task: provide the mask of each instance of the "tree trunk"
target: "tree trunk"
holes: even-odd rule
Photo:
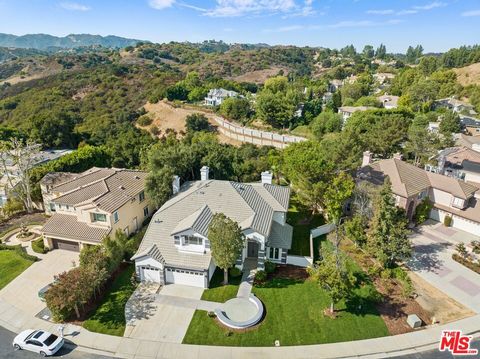
[[[77,318],[78,319],[80,319],[80,313],[78,307],[78,306],[76,303],[74,307]]]
[[[334,314],[334,304],[332,300],[330,307],[330,313],[333,314]]]
[[[224,276],[223,285],[227,285],[228,283],[228,269],[224,269]]]

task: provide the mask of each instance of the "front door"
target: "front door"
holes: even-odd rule
[[[258,258],[259,245],[258,243],[253,241],[249,241],[248,243],[247,252],[247,257],[256,258]]]

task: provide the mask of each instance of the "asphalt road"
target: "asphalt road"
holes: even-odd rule
[[[397,359],[448,359],[453,358],[458,359],[467,358],[472,359],[476,358],[480,358],[480,339],[475,339],[471,344],[470,348],[473,349],[475,348],[479,350],[479,355],[475,356],[454,356],[448,352],[441,352],[435,349],[435,350],[426,351],[421,353],[409,355],[394,357]]]
[[[12,346],[12,342],[16,334],[7,330],[0,326],[0,359],[31,359],[38,359],[40,358],[39,354],[22,350],[18,351],[15,351]],[[61,357],[73,359],[110,359],[111,357],[90,354],[78,350],[67,348],[63,348],[53,357]]]

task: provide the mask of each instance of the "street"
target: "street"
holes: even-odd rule
[[[35,353],[22,350],[18,351],[15,351],[12,346],[12,342],[16,334],[7,330],[0,326],[0,359],[13,358],[11,359],[17,358],[21,359],[30,358],[37,359],[41,356]],[[59,352],[58,351],[54,357],[62,357],[74,359],[106,359],[111,357],[104,356],[91,354],[76,350],[63,347]]]
[[[446,359],[453,358],[457,359],[466,358],[479,358],[480,354],[478,356],[454,356],[449,352],[441,352],[436,349],[432,349],[434,350],[427,351],[420,353],[414,354],[395,357],[397,359]],[[471,342],[470,349],[478,349],[480,353],[480,339],[477,339]]]

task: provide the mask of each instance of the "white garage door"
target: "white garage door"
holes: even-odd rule
[[[205,286],[205,278],[203,272],[197,272],[177,269],[167,268],[166,271],[166,282],[169,283],[187,285],[204,288]]]
[[[160,270],[155,268],[149,268],[143,267],[141,268],[142,272],[142,278],[141,276],[142,281],[153,282],[160,283]]]

